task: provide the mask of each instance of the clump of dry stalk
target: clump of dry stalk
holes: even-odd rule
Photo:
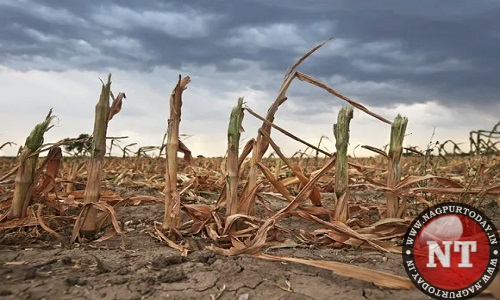
[[[469,132],[470,149],[469,153],[478,155],[485,154],[500,154],[500,150],[497,145],[500,144],[500,130],[498,129],[500,126],[500,121],[490,130],[477,130]]]
[[[59,173],[60,168],[62,164],[62,151],[60,147],[55,145],[50,148],[47,156],[38,170],[45,169],[41,177],[41,179],[38,183],[35,189],[34,196],[48,195],[47,193],[54,191],[57,185],[56,183],[56,179]]]

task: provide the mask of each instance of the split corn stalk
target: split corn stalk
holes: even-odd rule
[[[95,107],[95,115],[93,135],[91,154],[88,164],[88,173],[87,184],[84,193],[84,201],[87,210],[80,230],[80,233],[85,236],[92,236],[96,233],[97,223],[96,224],[98,210],[90,204],[98,202],[100,198],[101,188],[102,170],[104,158],[106,151],[106,140],[108,120],[110,105],[111,74],[109,74],[107,82],[102,84],[101,93],[98,102]]]

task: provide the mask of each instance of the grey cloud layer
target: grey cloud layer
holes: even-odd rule
[[[303,70],[342,90],[342,84],[347,85],[351,95],[370,100],[370,105],[383,105],[396,102],[408,103],[433,98],[451,105],[474,102],[490,107],[499,102],[500,87],[498,83],[500,64],[500,5],[498,1],[432,0],[408,1],[394,0],[354,2],[350,1],[261,0],[127,1],[58,1],[54,0],[24,1],[0,0],[0,64],[19,69],[64,70],[68,69],[105,70],[109,67],[149,71],[158,66],[168,66],[181,69],[187,66],[215,66],[218,71],[231,72],[247,68],[248,64],[240,61],[259,63],[263,69],[283,73],[290,63],[310,47],[330,36],[338,37],[303,66]],[[255,86],[262,89],[271,88],[266,86]]]

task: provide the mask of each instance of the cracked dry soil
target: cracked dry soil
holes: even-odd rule
[[[109,240],[94,247],[62,244],[58,241],[17,241],[0,245],[0,299],[215,299],[263,299],[267,300],[284,299],[430,299],[417,290],[392,290],[379,288],[369,283],[339,276],[330,271],[303,265],[260,260],[249,256],[227,257],[218,255],[206,250],[196,251],[182,258],[178,251],[172,249],[150,237],[144,230],[150,226],[154,220],[161,220],[163,208],[160,204],[125,208],[119,214],[120,220],[127,221],[126,250],[120,250],[118,239]],[[290,248],[267,251],[271,254],[312,259],[337,261],[375,269],[405,276],[400,256],[372,251],[348,249],[343,250],[308,248]]]

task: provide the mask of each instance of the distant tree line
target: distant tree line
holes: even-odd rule
[[[76,138],[67,138],[62,141],[66,144],[63,145],[64,149],[69,153],[76,156],[83,156],[89,154],[91,150],[92,146],[93,138],[88,134],[83,134],[85,133],[81,134]]]

